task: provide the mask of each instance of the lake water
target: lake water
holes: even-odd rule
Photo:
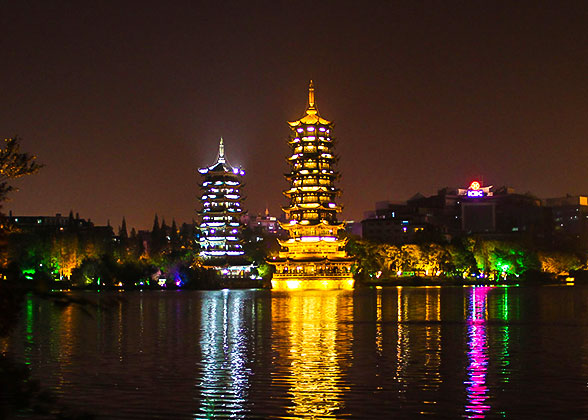
[[[62,309],[32,297],[26,301],[20,325],[12,338],[0,343],[0,350],[10,352],[29,365],[35,378],[71,407],[83,409],[106,419],[283,418],[411,419],[420,417],[439,418],[588,419],[588,287],[405,287],[348,291],[271,292],[263,290],[78,293],[99,302],[116,296],[125,298],[108,309],[91,310],[91,316],[75,305]]]

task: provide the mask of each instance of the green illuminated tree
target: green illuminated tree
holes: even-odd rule
[[[450,256],[450,264],[451,264],[453,273],[462,276],[468,276],[476,270],[476,261],[473,254],[467,246],[468,242],[466,239],[464,242],[460,241],[447,246],[446,248]]]

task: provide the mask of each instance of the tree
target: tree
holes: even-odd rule
[[[414,274],[418,275],[426,271],[426,262],[424,258],[424,254],[419,246],[415,244],[404,244],[401,248],[403,263],[403,271],[413,272]]]
[[[453,273],[462,277],[466,277],[473,273],[477,268],[474,256],[468,246],[470,242],[466,240],[460,241],[459,240],[446,247],[450,257],[451,266]]]
[[[9,180],[36,173],[44,166],[35,162],[36,157],[27,153],[20,152],[20,137],[16,137],[4,139],[4,143],[0,149],[0,203],[6,200],[9,193],[16,189],[8,184]]]
[[[36,173],[43,165],[39,164],[35,162],[36,157],[28,154],[20,152],[20,138],[16,136],[13,138],[4,139],[4,143],[0,149],[0,210],[2,207],[2,203],[7,200],[8,194],[16,189],[7,183],[10,180]],[[0,260],[2,269],[5,270],[8,264],[7,251],[8,244],[7,239],[10,229],[5,223],[0,223]]]
[[[119,229],[119,236],[122,244],[123,243],[127,241],[128,237],[126,221],[125,217],[123,217],[121,225]]]

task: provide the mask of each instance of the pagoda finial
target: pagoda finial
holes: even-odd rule
[[[225,161],[224,144],[222,136],[220,139],[218,157],[218,162],[224,163]]]
[[[312,115],[317,114],[317,110],[315,104],[315,94],[314,83],[312,79],[311,79],[309,84],[308,103],[307,114]]]

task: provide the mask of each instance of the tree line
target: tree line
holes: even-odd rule
[[[586,270],[588,266],[586,255],[554,250],[540,250],[520,242],[490,239],[474,236],[457,239],[449,243],[432,243],[395,245],[366,241],[351,237],[347,244],[347,251],[357,259],[355,270],[357,277],[362,280],[385,279],[412,276],[469,278],[473,277],[497,280],[530,275],[555,277],[567,276],[576,271]]]

